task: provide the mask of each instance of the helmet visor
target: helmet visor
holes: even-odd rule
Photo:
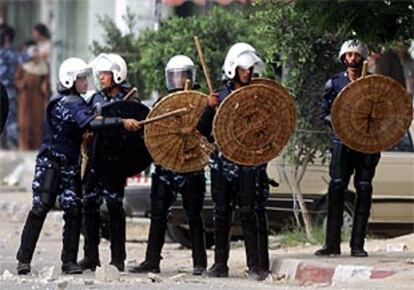
[[[262,60],[254,52],[250,51],[246,51],[239,55],[237,59],[237,67],[239,67],[246,70],[252,67],[254,68],[254,73],[259,75],[263,72],[264,68],[264,64]]]
[[[112,71],[114,68],[114,64],[112,60],[105,54],[100,54],[92,63],[93,69],[95,74],[98,75],[99,75],[100,72],[112,72]]]
[[[76,73],[75,87],[78,92],[79,93],[83,94],[89,91],[94,91],[96,90],[95,81],[95,77],[94,79],[92,68],[89,67],[84,69],[77,72]]]
[[[180,90],[184,89],[185,85],[187,79],[191,81],[191,85],[193,85],[195,81],[195,73],[194,69],[188,69],[184,70],[180,69],[171,69],[166,71],[166,84],[168,91],[176,90]]]

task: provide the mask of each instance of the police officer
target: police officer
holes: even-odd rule
[[[28,216],[22,233],[20,247],[17,254],[18,265],[17,269],[18,275],[27,274],[32,270],[30,264],[45,219],[48,212],[55,204],[56,197],[58,197],[59,203],[64,212],[63,246],[61,258],[62,262],[62,272],[68,274],[82,274],[82,268],[76,263],[82,217],[81,212],[81,188],[79,158],[83,134],[87,128],[98,129],[102,127],[123,126],[129,121],[116,118],[97,119],[93,111],[86,103],[81,95],[94,88],[92,68],[79,58],[69,58],[62,63],[59,69],[59,75],[58,94],[51,99],[47,107],[46,125],[45,136],[36,159],[35,173],[32,186],[33,192],[33,206]]]
[[[204,227],[201,213],[203,205],[205,190],[205,178],[203,169],[198,171],[186,173],[170,172],[157,164],[154,175],[152,175],[151,198],[151,221],[145,260],[137,266],[130,269],[130,272],[138,273],[149,272],[160,273],[160,267],[161,253],[164,242],[164,238],[167,226],[167,216],[170,208],[176,199],[177,194],[180,193],[183,201],[183,206],[187,215],[190,231],[192,249],[193,267],[193,275],[200,275],[205,271],[207,264],[207,260],[205,246],[205,240]],[[189,57],[182,55],[176,55],[169,60],[165,69],[166,84],[167,88],[170,93],[183,90],[187,79],[191,81],[191,85],[194,86],[196,70],[193,62]]]
[[[238,165],[228,160],[219,152],[215,152],[212,157],[211,164],[212,196],[214,203],[215,262],[207,274],[212,277],[228,277],[229,243],[233,209],[237,205],[239,206],[245,244],[249,277],[257,280],[261,280],[267,277],[269,269],[267,226],[266,210],[264,204],[267,198],[269,190],[269,182],[266,172],[266,164],[258,166],[244,166]],[[249,84],[254,72],[259,73],[263,70],[264,64],[253,47],[246,43],[235,43],[228,52],[223,67],[223,78],[226,84],[219,92],[209,96],[209,102],[200,119],[197,127],[200,132],[212,141],[212,125],[216,107],[233,91]]]
[[[110,264],[114,265],[120,271],[124,271],[124,262],[126,258],[125,237],[126,220],[123,206],[124,190],[126,177],[118,173],[114,168],[110,168],[110,164],[100,164],[100,168],[95,167],[93,159],[100,156],[94,156],[94,147],[90,145],[89,162],[85,179],[85,191],[83,199],[83,203],[84,227],[86,232],[84,250],[84,257],[79,263],[83,270],[88,269],[95,271],[96,266],[100,266],[99,253],[100,233],[100,207],[104,199],[105,199],[109,215],[109,222],[111,258]],[[120,56],[116,54],[110,54],[102,53],[93,62],[93,67],[96,75],[98,76],[101,90],[92,97],[91,103],[98,115],[99,113],[99,108],[106,103],[123,100],[124,96],[130,91],[132,87],[127,81],[127,66],[125,60]],[[127,119],[124,128],[128,131],[136,131],[139,127],[137,121],[133,119]],[[99,131],[94,137],[99,143]],[[131,98],[138,102],[140,101],[136,98]]]
[[[15,84],[15,73],[18,65],[28,61],[33,57],[37,57],[38,56],[24,52],[16,52],[11,49],[15,34],[15,29],[4,23],[0,25],[0,81],[7,91],[9,106],[8,118],[5,127],[1,140],[1,146],[5,148],[15,148],[18,144],[18,133],[17,110],[17,100],[16,96],[17,94]]]
[[[375,170],[380,158],[380,153],[368,154],[353,150],[344,145],[338,137],[334,136],[332,143],[330,169],[329,168],[330,178],[328,193],[328,206],[326,236],[326,241],[324,246],[315,252],[315,255],[340,255],[341,229],[343,222],[344,198],[344,194],[348,186],[352,174],[354,174],[354,185],[357,192],[352,231],[352,235],[350,244],[351,250],[351,255],[357,257],[364,257],[369,256],[364,249],[364,243],[368,219],[370,214],[372,190],[372,182],[375,172]],[[331,108],[334,101],[337,96],[342,89],[351,82],[361,77],[363,61],[367,59],[368,55],[368,51],[367,47],[358,41],[348,40],[343,43],[339,55],[339,61],[347,66],[347,70],[335,75],[326,82],[323,95],[321,119],[331,126]]]
[[[3,129],[7,119],[9,108],[8,95],[6,90],[3,84],[0,81],[0,136],[3,131]]]

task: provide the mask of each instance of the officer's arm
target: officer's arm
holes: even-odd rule
[[[123,123],[121,118],[113,117],[104,117],[98,116],[93,106],[86,104],[83,100],[78,97],[69,97],[67,103],[68,107],[72,114],[76,123],[77,123],[79,127],[84,128],[90,129],[95,131],[104,129],[122,127]]]
[[[98,116],[89,123],[89,128],[94,131],[105,130],[103,129],[114,128],[122,128],[123,126],[122,118],[116,117],[104,117]]]
[[[334,90],[332,82],[330,78],[325,84],[323,93],[323,97],[320,106],[321,104],[321,112],[319,116],[319,120],[320,118],[326,124],[330,126],[331,126],[331,109],[334,98]]]
[[[206,106],[197,124],[197,129],[200,133],[206,137],[209,137],[212,131],[214,115],[215,115],[215,109],[210,106]]]

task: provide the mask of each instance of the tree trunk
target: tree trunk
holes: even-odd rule
[[[294,197],[297,198],[304,225],[305,231],[308,239],[312,239],[312,229],[313,229],[311,220],[303,195],[300,185],[308,165],[311,156],[311,152],[307,152],[300,165],[298,163],[289,174],[286,174],[285,162],[283,162],[282,169],[285,175],[286,179]],[[302,224],[299,222],[297,223],[300,225]]]

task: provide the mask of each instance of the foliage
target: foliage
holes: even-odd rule
[[[174,17],[164,21],[158,31],[148,30],[141,32],[139,36],[131,33],[123,35],[110,17],[103,17],[99,20],[104,27],[106,33],[102,44],[94,42],[90,50],[95,54],[102,52],[111,52],[118,53],[127,59],[130,81],[138,86],[142,99],[150,96],[153,90],[165,93],[165,66],[170,58],[177,54],[183,54],[189,56],[198,66],[197,79],[201,86],[201,90],[207,92],[207,86],[198,57],[193,36],[199,36],[214,88],[217,89],[221,87],[221,67],[228,49],[233,44],[240,41],[247,42],[256,47],[259,52],[267,46],[266,39],[260,38],[252,17],[255,13],[253,9],[234,10],[230,11],[217,7],[205,15],[182,18]],[[136,19],[132,11],[128,10],[125,20],[128,25],[130,31],[134,31]],[[275,73],[276,69],[269,64],[266,74],[272,77]]]
[[[240,41],[247,42],[256,47],[258,51],[262,51],[266,45],[266,39],[260,38],[256,30],[256,26],[252,17],[254,11],[250,10],[246,12],[242,11],[228,11],[221,8],[215,8],[206,15],[194,17],[180,18],[172,18],[164,22],[159,31],[145,31],[139,39],[138,44],[142,57],[131,65],[139,67],[144,79],[146,93],[150,93],[152,90],[165,91],[164,69],[167,62],[170,58],[176,54],[183,54],[188,56],[193,59],[198,66],[198,81],[201,85],[201,90],[207,92],[207,86],[198,57],[193,37],[198,36],[201,43],[214,88],[217,89],[222,86],[221,79],[221,68],[228,48],[233,44]],[[270,65],[268,74],[273,74]]]
[[[302,228],[296,227],[297,228],[282,231],[276,235],[278,241],[282,247],[294,247],[299,245],[310,244],[314,245],[323,244],[325,240],[325,231],[323,227],[315,227],[312,233],[312,237],[308,237]]]
[[[322,30],[342,34],[348,38],[357,38],[372,46],[384,45],[392,42],[397,39],[409,39],[414,37],[414,0],[389,0],[367,1],[344,0],[320,1],[316,4],[316,1],[302,0],[298,0],[298,6],[303,11],[307,11],[313,22]]]
[[[123,34],[109,16],[105,16],[99,17],[99,22],[104,28],[104,34],[102,43],[95,41],[91,45],[90,49],[95,56],[101,53],[115,53],[121,55],[126,61],[128,65],[128,73],[129,81],[139,88],[144,85],[143,84],[142,76],[138,67],[131,65],[135,61],[140,58],[140,51],[137,44],[137,36],[132,32],[136,31],[136,24],[137,20],[132,11],[128,9],[127,13],[124,17],[124,20],[128,27],[129,33]]]
[[[341,71],[335,55],[344,39],[357,38],[367,43],[370,47],[386,45],[398,39],[405,39],[412,38],[414,34],[414,0],[392,0],[370,1],[341,0],[323,1],[297,0],[257,0],[256,5],[261,12],[256,14],[255,19],[258,23],[262,34],[272,45],[267,47],[265,54],[269,60],[276,61],[273,57],[277,54],[280,58],[280,63],[284,65],[283,83],[291,90],[296,102],[298,113],[298,129],[288,148],[289,155],[296,166],[306,166],[307,162],[313,162],[320,152],[324,158],[328,142],[326,131],[318,122],[318,103],[320,99],[324,82],[334,73]],[[296,178],[300,182],[303,171],[296,170]]]
[[[318,153],[324,153],[327,149],[329,136],[324,126],[319,123],[318,117],[319,103],[321,97],[324,82],[335,72],[339,70],[338,64],[336,60],[336,47],[340,46],[341,37],[321,31],[313,22],[309,15],[298,9],[296,5],[278,1],[262,1],[258,4],[262,9],[256,16],[265,37],[271,40],[272,45],[266,48],[265,55],[271,61],[277,61],[272,57],[277,54],[280,58],[279,62],[284,65],[283,83],[291,92],[295,100],[298,115],[297,122],[297,129],[288,147],[288,152],[292,162],[298,167],[295,173],[299,183],[304,171],[299,170],[299,166],[304,166],[318,157]]]
[[[298,227],[291,229],[282,230],[281,232],[275,233],[276,237],[278,241],[282,247],[291,247],[308,244],[315,245],[320,245],[325,243],[325,237],[326,231],[324,225],[319,225],[313,228],[311,237],[308,237],[302,228]],[[343,228],[341,234],[342,240],[346,241],[350,239],[351,233],[350,231]],[[373,239],[373,236],[368,236],[368,239]]]

